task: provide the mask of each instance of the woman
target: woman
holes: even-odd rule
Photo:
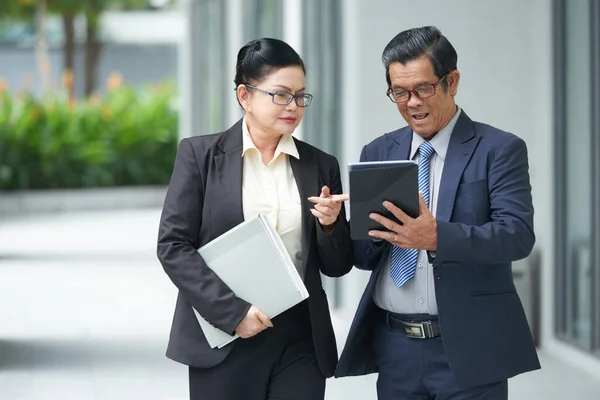
[[[313,97],[305,92],[305,67],[299,55],[286,43],[273,39],[261,39],[250,42],[239,51],[235,79],[237,98],[245,112],[243,118],[225,132],[181,140],[161,219],[158,242],[158,256],[166,272],[179,290],[167,356],[189,366],[190,399],[247,400],[283,399],[312,400],[324,398],[325,378],[332,376],[337,360],[337,350],[325,293],[322,288],[320,273],[336,277],[346,274],[353,267],[352,247],[345,215],[338,162],[335,158],[291,136]],[[235,295],[207,266],[196,249],[256,214],[263,214],[280,235],[309,292],[308,299],[271,320],[258,309]],[[212,324],[225,332],[238,334],[240,338],[221,349],[213,349],[208,346],[194,314],[193,307]]]

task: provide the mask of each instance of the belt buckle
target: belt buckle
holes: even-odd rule
[[[409,322],[403,321],[406,336],[417,339],[425,339],[426,337],[424,323],[419,323]]]

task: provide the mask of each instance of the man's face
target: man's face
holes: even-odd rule
[[[424,57],[402,64],[398,62],[389,65],[389,73],[391,84],[391,90],[397,93],[403,90],[414,90],[438,83],[435,87],[435,95],[422,99],[410,92],[410,99],[406,102],[397,103],[398,109],[413,131],[428,141],[445,126],[452,118],[456,112],[456,105],[454,99],[457,91],[460,75],[457,70],[450,72],[443,80],[449,85],[445,90],[440,78],[435,75],[433,66],[425,55]]]

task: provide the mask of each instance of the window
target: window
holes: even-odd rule
[[[303,53],[307,71],[307,91],[314,95],[314,102],[306,112],[303,122],[303,136],[306,141],[327,152],[339,156],[340,148],[340,129],[341,123],[338,110],[338,102],[341,97],[341,84],[339,79],[341,72],[341,45],[340,32],[341,26],[339,18],[341,12],[339,0],[305,0],[303,14]]]
[[[277,0],[244,0],[244,13],[245,17],[244,26],[245,43],[251,40],[266,37],[283,39],[283,1]]]
[[[193,76],[198,74],[200,99],[198,121],[200,125],[200,132],[195,133],[208,134],[221,131],[226,128],[226,111],[225,94],[230,95],[230,91],[225,90],[223,86],[225,79],[224,73],[226,72],[223,67],[226,63],[226,56],[225,51],[226,47],[225,22],[225,2],[218,0],[203,0],[201,4],[199,27],[200,34],[194,45],[200,47],[197,51],[199,58],[199,71],[192,71]]]
[[[599,76],[600,72],[600,44],[598,28],[600,21],[600,9],[598,2],[591,0],[571,1],[555,0],[555,19],[556,49],[555,56],[556,118],[557,198],[556,202],[557,218],[556,241],[557,245],[556,292],[556,330],[558,337],[588,351],[600,352],[600,283],[600,124],[597,110],[600,104]]]

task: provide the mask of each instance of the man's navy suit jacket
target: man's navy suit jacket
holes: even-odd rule
[[[535,242],[533,226],[533,209],[528,169],[527,149],[524,141],[516,136],[484,124],[472,121],[463,110],[451,135],[440,184],[436,216],[437,224],[437,248],[433,265],[436,296],[443,343],[452,369],[459,384],[465,388],[503,380],[523,372],[540,368],[531,333],[513,281],[511,263],[529,255]],[[336,370],[336,377],[368,374],[377,371],[372,345],[372,331],[377,313],[372,297],[377,279],[389,256],[391,245],[387,242],[354,241],[356,267],[373,271],[358,307],[347,341]],[[377,138],[362,149],[361,161],[400,160],[409,158],[413,132],[409,126]]]

